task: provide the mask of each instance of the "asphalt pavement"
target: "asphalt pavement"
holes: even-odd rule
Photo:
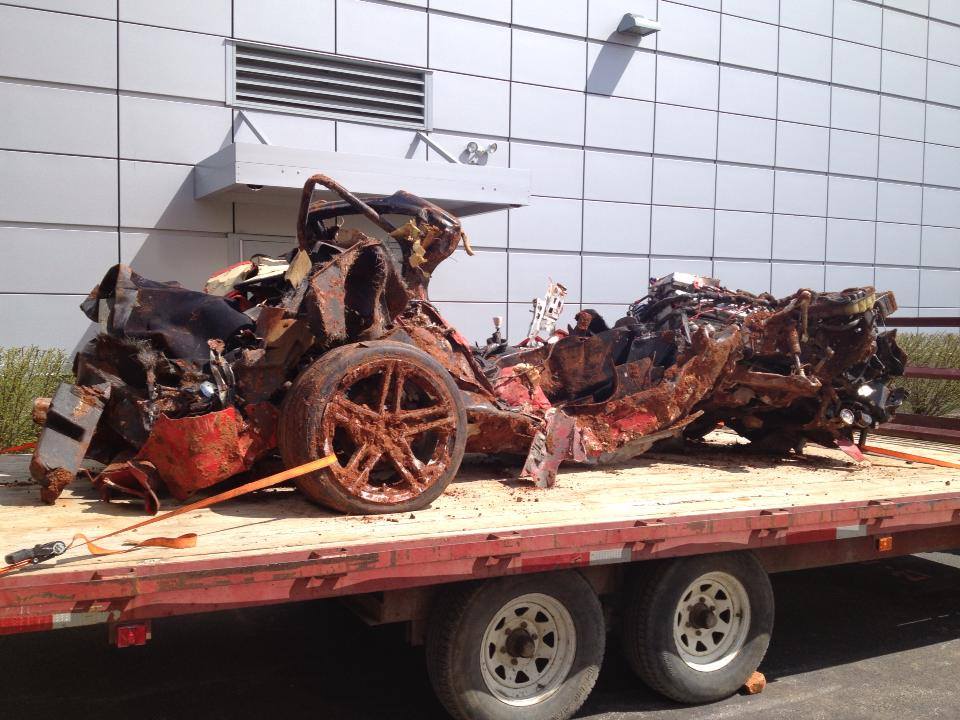
[[[145,647],[118,650],[108,646],[103,626],[0,638],[0,719],[9,720],[134,720],[335,718],[339,720],[428,720],[446,718],[427,681],[422,649],[405,645],[401,626],[369,628],[335,602],[325,601],[167,619],[154,623],[154,639]],[[777,612],[773,643],[761,668],[769,682],[764,693],[754,696],[739,695],[711,706],[685,707],[659,698],[631,676],[612,635],[598,685],[578,717],[596,720],[752,720],[894,720],[960,717],[960,551],[783,574],[774,577]]]

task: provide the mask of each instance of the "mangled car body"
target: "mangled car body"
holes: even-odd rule
[[[432,271],[461,245],[472,252],[458,220],[441,208],[405,192],[363,201],[329,178],[317,174],[304,185],[298,220],[298,245],[281,258],[255,257],[212,276],[203,293],[143,278],[124,265],[114,266],[81,306],[102,331],[77,355],[74,385],[62,385],[52,399],[38,399],[34,417],[44,428],[30,468],[45,500],[52,503],[89,457],[105,465],[92,479],[106,496],[119,492],[138,496],[155,513],[162,488],[181,499],[278,455],[290,467],[333,453],[338,463],[297,479],[298,488],[315,502],[345,512],[407,511],[429,505],[453,479],[465,452],[518,454],[527,458],[521,475],[543,486],[551,485],[561,461],[610,462],[637,456],[658,441],[677,436],[700,437],[723,422],[749,439],[798,452],[806,439],[829,445],[888,419],[903,397],[887,386],[906,362],[891,332],[881,332],[884,317],[897,308],[893,296],[864,287],[824,294],[802,289],[787,299],[728,290],[712,279],[677,274],[648,284],[645,295],[611,326],[593,310],[582,310],[566,333],[554,327],[562,307],[563,286],[551,284],[546,300],[536,300],[529,338],[509,347],[496,332],[484,347],[472,346],[429,302],[427,291]],[[374,224],[379,238],[341,224],[351,214]],[[312,200],[317,184],[335,193],[340,200]]]

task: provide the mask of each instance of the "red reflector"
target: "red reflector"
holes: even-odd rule
[[[121,648],[145,645],[151,636],[150,627],[148,622],[140,622],[142,623],[128,624],[115,626],[114,631],[114,642],[117,648]]]
[[[876,544],[878,552],[887,552],[893,550],[893,536],[879,536],[876,540]]]

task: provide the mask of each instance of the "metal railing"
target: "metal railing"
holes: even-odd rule
[[[875,431],[878,434],[933,441],[960,444],[960,418],[943,417],[906,413],[897,413],[892,422],[886,423]],[[885,324],[890,327],[943,328],[955,327],[960,329],[960,317],[927,317],[923,318],[891,317],[885,319]],[[953,381],[960,380],[960,369],[907,365],[903,376],[907,378]]]

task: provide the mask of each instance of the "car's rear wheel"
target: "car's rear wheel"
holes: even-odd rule
[[[299,376],[287,393],[281,413],[278,442],[285,463],[292,467],[332,453],[338,460],[333,465],[297,479],[298,488],[313,501],[346,513],[406,512],[426,507],[443,492],[458,471],[466,443],[467,427],[466,412],[460,393],[451,376],[437,361],[415,347],[393,342],[379,341],[344,346],[324,355]]]

